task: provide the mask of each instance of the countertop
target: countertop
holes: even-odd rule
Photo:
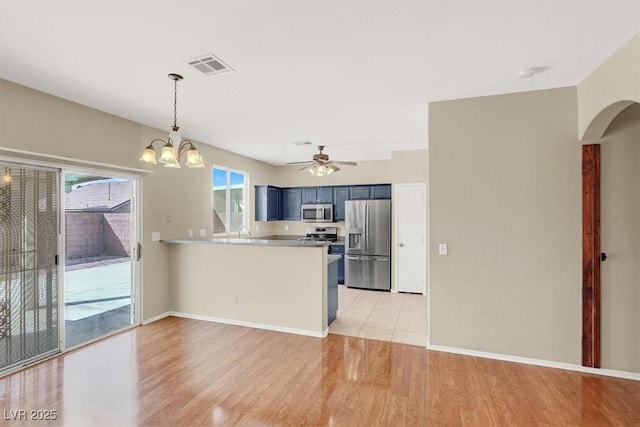
[[[342,255],[334,254],[329,254],[327,257],[327,264],[330,264],[337,261],[341,258],[342,258]]]
[[[167,239],[160,240],[160,242],[178,244],[207,244],[230,245],[272,246],[299,247],[324,247],[329,246],[330,242],[309,241],[305,241],[278,239],[268,239],[272,236],[264,236],[268,238],[205,238]]]

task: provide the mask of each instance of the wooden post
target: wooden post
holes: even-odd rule
[[[583,306],[582,325],[582,366],[600,368],[600,231],[600,144],[582,146],[582,223],[583,232],[582,247],[583,266],[582,277],[582,301]]]

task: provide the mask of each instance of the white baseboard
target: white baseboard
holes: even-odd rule
[[[328,336],[328,328],[321,332],[312,331],[267,324],[250,322],[233,319],[221,318],[188,313],[171,311],[168,315],[190,319],[207,321],[212,322],[260,329],[302,335],[322,338]]]
[[[428,343],[427,348],[428,350],[445,352],[484,358],[525,364],[566,370],[599,375],[626,379],[640,381],[640,373],[621,371],[606,369],[591,368],[573,364],[537,359],[478,351],[453,347],[434,345]]]
[[[145,325],[162,319],[171,315],[171,312],[165,312],[142,321],[142,325]]]

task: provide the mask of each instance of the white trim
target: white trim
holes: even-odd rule
[[[167,317],[171,316],[171,312],[165,312],[160,314],[159,314],[148,319],[143,320],[141,323],[142,325],[146,325],[162,319]]]
[[[138,324],[132,324],[126,326],[122,328],[97,337],[87,341],[82,342],[70,347],[65,347],[61,354],[64,354],[71,351],[82,348],[91,344],[101,341],[105,339],[121,333],[135,328],[139,326]]]
[[[154,172],[152,171],[136,168],[117,165],[101,162],[92,161],[63,156],[41,153],[31,151],[23,150],[0,146],[0,151],[3,151],[32,156],[41,157],[41,158],[58,160],[74,164],[81,164],[102,167],[119,170],[136,172],[137,173],[144,173],[151,174]],[[28,160],[35,164],[40,163],[36,160]],[[24,159],[20,160],[24,162]],[[68,164],[64,166],[69,166]]]
[[[179,312],[171,311],[168,315],[184,318],[226,324],[254,328],[287,333],[323,338],[328,335],[328,328],[321,332],[285,327],[274,325],[244,321],[233,319],[222,318]]]
[[[64,193],[65,177],[67,173],[81,173],[89,175],[107,175],[112,178],[128,179],[131,183],[132,215],[130,220],[133,224],[130,237],[136,250],[130,254],[130,296],[132,317],[130,326],[134,327],[141,324],[142,314],[142,263],[137,261],[137,243],[141,242],[142,232],[142,180],[140,175],[122,172],[118,170],[107,170],[95,168],[78,167],[71,165],[58,165],[60,169],[59,176],[60,200],[59,200],[62,240],[59,247],[59,263],[61,274],[59,278],[59,302],[62,315],[60,327],[60,345],[63,352],[69,350],[66,346],[66,327],[62,327],[65,321],[64,312],[66,278],[66,232],[65,213],[66,209]],[[81,344],[84,345],[111,335],[107,334]],[[79,345],[70,348],[75,348]]]
[[[622,371],[606,369],[591,368],[573,364],[553,361],[493,353],[479,351],[446,346],[434,345],[427,343],[427,349],[433,351],[437,351],[457,354],[497,360],[559,369],[619,378],[640,381],[640,373]]]

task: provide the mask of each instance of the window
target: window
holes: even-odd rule
[[[212,171],[213,197],[213,234],[236,233],[240,227],[248,225],[246,215],[247,209],[247,180],[248,174],[239,171],[235,171],[220,167],[214,167]]]

